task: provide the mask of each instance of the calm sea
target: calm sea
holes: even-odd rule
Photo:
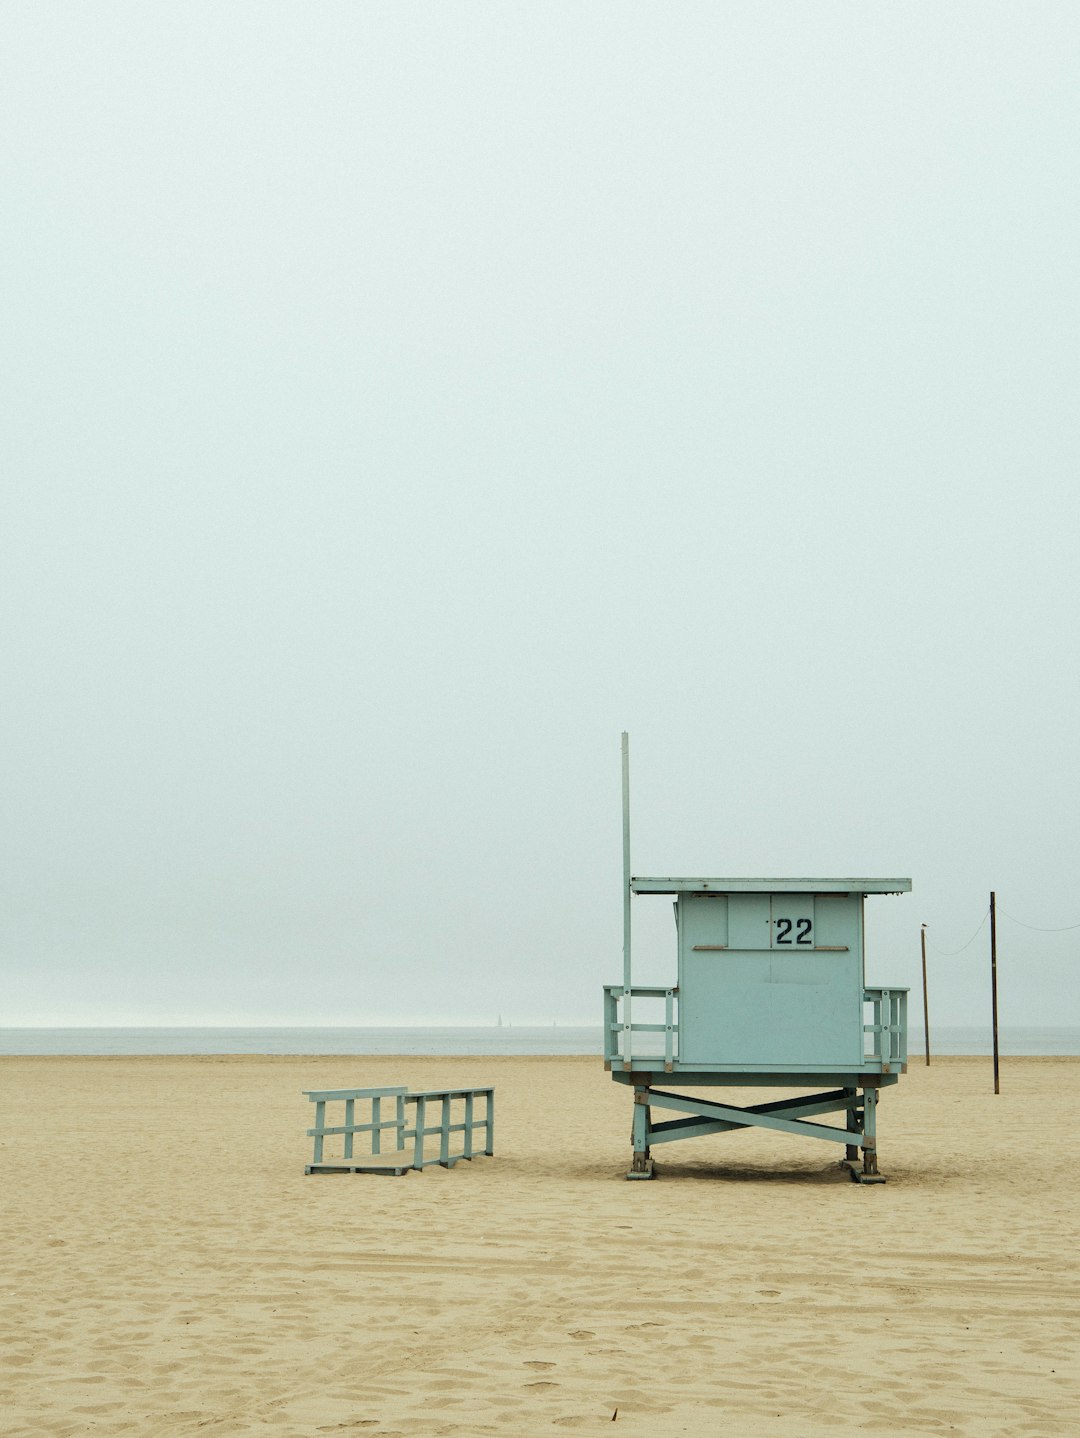
[[[301,1055],[601,1055],[602,1027],[541,1027],[492,1026],[431,1028],[235,1027],[0,1028],[0,1055],[296,1054]],[[1001,1030],[1000,1052],[1004,1055],[1080,1055],[1080,1027],[1015,1027]],[[940,1027],[931,1031],[932,1054],[979,1055],[993,1052],[988,1028]],[[911,1054],[922,1053],[921,1035],[911,1035]]]

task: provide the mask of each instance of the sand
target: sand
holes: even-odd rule
[[[831,1146],[759,1131],[699,1139],[658,1150],[658,1180],[626,1183],[631,1098],[592,1058],[154,1058],[11,1058],[0,1060],[4,1186],[0,1294],[4,1435],[218,1434],[497,1435],[569,1431],[645,1435],[894,1433],[1048,1435],[1080,1433],[1078,1234],[1080,1059],[1008,1059],[996,1098],[988,1059],[921,1060],[879,1106],[882,1187],[859,1187],[842,1176]],[[496,1157],[402,1176],[304,1176],[311,1111],[302,1088],[399,1083],[413,1088],[494,1083],[497,1103]]]

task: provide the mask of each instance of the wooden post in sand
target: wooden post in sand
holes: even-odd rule
[[[921,933],[922,986],[923,994],[925,1065],[930,1066],[930,1050],[928,1008],[926,947],[926,924],[921,924]]]
[[[996,892],[990,891],[990,928],[993,1048],[994,1093],[1000,1094],[999,1069],[999,1046],[998,1013],[996,934]]]
[[[629,1071],[632,1067],[632,1028],[631,1011],[632,981],[631,948],[631,888],[629,754],[629,742],[628,733],[624,731],[621,737],[622,775],[623,900],[623,967],[622,1052],[624,1069]]]

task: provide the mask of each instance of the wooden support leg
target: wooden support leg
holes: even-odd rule
[[[861,1124],[861,1116],[856,1105],[852,1103],[848,1108],[846,1114],[846,1127],[848,1132],[856,1135],[860,1132]],[[858,1145],[853,1142],[846,1145],[845,1152],[845,1161],[849,1163],[858,1163]],[[856,1100],[858,1096],[858,1089],[846,1089],[845,1094],[849,1099]]]
[[[650,1179],[654,1176],[653,1165],[649,1144],[650,1113],[649,1104],[649,1091],[647,1085],[635,1085],[632,1133],[633,1156],[631,1166],[627,1174],[627,1179]]]
[[[865,1089],[864,1097],[863,1175],[877,1175],[876,1117],[877,1089]]]
[[[877,1162],[876,1129],[876,1109],[878,1094],[877,1088],[863,1088],[862,1138],[862,1162],[861,1169],[856,1159],[847,1158],[844,1162],[854,1180],[861,1183],[871,1184],[884,1183],[886,1178],[879,1172]],[[852,1151],[849,1145],[847,1152],[851,1155]]]

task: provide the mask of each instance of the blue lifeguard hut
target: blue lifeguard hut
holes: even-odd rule
[[[877,1163],[876,1112],[879,1090],[897,1083],[907,1064],[906,988],[865,986],[864,900],[867,896],[910,892],[909,878],[735,878],[639,877],[630,873],[628,735],[622,735],[624,960],[623,984],[605,986],[605,1065],[615,1081],[633,1088],[632,1162],[627,1178],[653,1178],[653,1147],[676,1140],[756,1126],[845,1145],[843,1165],[857,1182],[884,1182]],[[677,980],[669,986],[636,986],[631,975],[631,901],[644,894],[673,896],[677,936]],[[742,1107],[671,1091],[669,1076],[691,1087],[816,1088],[815,1092]],[[829,1112],[844,1113],[845,1127],[815,1122]],[[677,1112],[680,1117],[653,1122],[655,1109]],[[652,1008],[651,1022],[640,1017]]]

